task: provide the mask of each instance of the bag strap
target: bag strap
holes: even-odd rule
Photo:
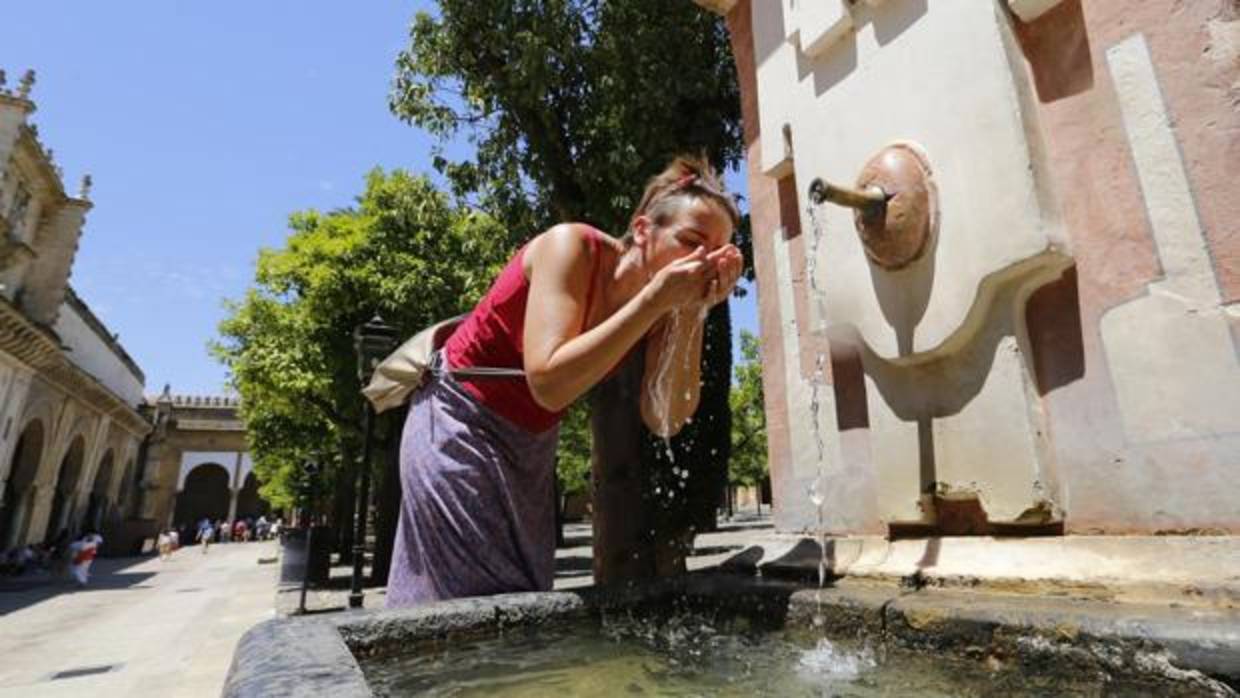
[[[452,369],[448,369],[440,367],[436,367],[427,369],[439,375],[448,374],[454,376],[488,379],[525,377],[525,373],[522,369],[508,368],[480,367],[467,367]]]

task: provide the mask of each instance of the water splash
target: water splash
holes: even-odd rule
[[[825,638],[821,638],[814,649],[805,651],[800,657],[797,668],[799,676],[804,679],[817,684],[852,681],[864,672],[875,668],[877,664],[872,650],[867,647],[855,652],[844,651]]]

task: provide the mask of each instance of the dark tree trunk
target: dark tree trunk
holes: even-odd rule
[[[382,457],[380,482],[376,498],[375,548],[373,553],[370,583],[377,586],[386,585],[390,569],[402,498],[402,487],[400,477],[400,443],[409,406],[405,405],[379,418],[386,420],[388,433],[387,444]]]
[[[357,467],[354,459],[354,455],[346,445],[342,444],[340,449],[341,467],[333,499],[333,508],[334,552],[339,554],[340,564],[351,563],[354,534],[354,520],[356,493]]]
[[[557,475],[554,479],[553,503],[556,523],[555,527],[556,533],[556,548],[563,547],[565,543],[564,528],[565,523],[564,518],[564,511],[562,489],[560,479]],[[558,462],[557,464],[557,473],[558,471]]]
[[[701,371],[703,380],[700,405],[693,423],[694,430],[684,444],[685,457],[690,469],[690,505],[694,513],[693,524],[697,532],[717,531],[718,510],[726,495],[731,447],[731,415],[729,399],[731,384],[732,358],[730,312],[728,303],[721,303],[711,310],[706,323]]]
[[[668,446],[646,429],[640,418],[639,404],[644,352],[637,350],[613,379],[600,385],[592,394],[591,422],[593,438],[594,566],[596,584],[604,584],[683,573],[696,532],[717,529],[717,510],[726,487],[728,460],[730,456],[731,416],[728,401],[731,367],[730,320],[726,303],[712,309],[707,321],[702,368],[703,383],[700,407],[693,420],[670,443],[674,463],[667,458]],[[687,469],[687,479],[676,473]]]
[[[596,387],[591,394],[593,522],[593,569],[596,584],[604,585],[653,577],[655,573],[653,523],[648,512],[646,492],[647,479],[642,455],[644,431],[641,422],[638,405],[643,367],[643,351],[637,350],[621,367],[615,376]]]

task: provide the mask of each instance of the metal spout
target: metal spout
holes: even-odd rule
[[[887,196],[881,188],[874,186],[861,189],[839,186],[828,182],[820,178],[815,178],[811,183],[808,194],[813,203],[820,204],[826,201],[858,210],[867,219],[881,214],[886,205]]]

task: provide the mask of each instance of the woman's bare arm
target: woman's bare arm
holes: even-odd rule
[[[585,332],[581,332],[593,263],[583,226],[564,225],[553,228],[538,243],[537,262],[532,265],[524,335],[524,371],[534,399],[547,410],[562,410],[604,378],[609,371],[678,299],[698,297],[704,284],[705,255],[699,251],[666,267],[635,296],[599,324]]]

